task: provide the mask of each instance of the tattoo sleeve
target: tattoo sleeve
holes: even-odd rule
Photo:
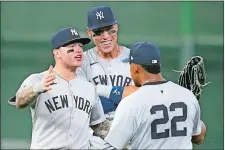
[[[16,97],[16,107],[19,108],[24,108],[33,103],[34,103],[39,94],[39,93],[34,92],[32,87],[28,88],[26,88],[22,90],[17,92]]]
[[[105,121],[99,124],[91,126],[91,127],[93,130],[96,135],[97,133],[97,136],[99,136],[104,139],[107,135],[109,131],[111,124],[111,122],[110,121],[106,119]]]

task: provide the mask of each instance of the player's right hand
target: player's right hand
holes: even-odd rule
[[[52,72],[53,68],[53,67],[51,64],[48,70],[44,76],[41,81],[42,83],[43,90],[47,91],[52,89],[50,85],[52,85],[56,77],[55,76]]]
[[[41,80],[41,82],[35,85],[33,89],[34,91],[35,92],[36,92],[40,93],[48,91],[52,89],[51,85],[52,85],[56,77],[55,76],[52,72],[53,68],[52,64],[46,72],[44,76]]]

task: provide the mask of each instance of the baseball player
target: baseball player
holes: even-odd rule
[[[93,41],[96,46],[90,49],[85,52],[84,61],[81,67],[77,69],[77,74],[80,76],[85,78],[92,83],[97,86],[97,93],[105,90],[104,88],[98,88],[98,85],[105,85],[110,88],[116,86],[125,87],[123,86],[133,85],[129,69],[129,63],[123,63],[122,60],[129,57],[130,49],[124,46],[119,45],[117,41],[118,37],[118,32],[119,28],[117,23],[118,23],[110,7],[106,6],[99,6],[91,8],[88,12],[87,23],[87,32],[89,36]],[[119,101],[113,101],[114,98],[107,98],[101,95],[100,98],[104,111],[106,117],[109,122],[102,126],[102,130],[105,132],[95,133],[99,136],[104,138],[107,133],[110,126],[110,123],[113,119],[115,111]],[[93,144],[93,142],[90,143]]]
[[[129,68],[129,64],[122,63],[122,60],[128,57],[130,50],[126,47],[119,45],[117,41],[118,35],[117,35],[119,27],[118,26],[117,21],[110,7],[104,6],[97,6],[99,7],[94,7],[89,10],[88,13],[87,33],[92,39],[95,45],[96,46],[86,51],[83,65],[77,69],[77,74],[87,79],[95,85],[106,85],[111,87],[114,86],[120,86],[124,87],[132,84],[132,80],[130,74]],[[100,97],[106,117],[109,119],[113,119],[114,112],[117,106],[102,97]]]
[[[138,42],[131,47],[130,57],[123,61],[131,63],[130,67],[132,79],[137,87],[141,87],[137,91],[123,99],[118,106],[109,132],[105,139],[107,143],[104,148],[111,149],[115,148],[118,149],[122,149],[129,141],[132,149],[192,149],[192,143],[200,144],[203,141],[206,130],[205,124],[200,119],[200,107],[194,94],[189,90],[181,86],[170,81],[166,81],[162,76],[160,72],[160,51],[156,46],[149,42]]]
[[[83,59],[83,49],[82,47],[90,42],[90,38],[82,38],[75,28],[68,27],[60,30],[55,33],[52,38],[52,46],[55,62],[55,66],[50,66],[48,70],[40,73],[31,74],[30,76],[25,79],[16,94],[16,97],[10,98],[10,102],[16,101],[16,108],[24,108],[29,106],[31,110],[32,120],[32,132],[31,149],[85,149],[89,148],[89,125],[95,125],[101,123],[105,120],[105,117],[102,106],[95,89],[92,83],[86,81],[76,75],[76,69],[81,66]]]

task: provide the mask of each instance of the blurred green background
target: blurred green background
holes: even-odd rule
[[[204,57],[207,79],[211,84],[205,88],[201,100],[202,117],[206,124],[208,131],[203,144],[199,146],[195,146],[196,149],[223,149],[223,121],[223,61],[223,2],[1,2],[1,141],[2,148],[28,148],[31,135],[31,118],[29,109],[22,110],[18,110],[7,104],[7,99],[14,95],[22,81],[31,73],[40,72],[48,68],[49,65],[53,63],[49,40],[53,32],[61,28],[69,26],[74,26],[81,30],[85,35],[87,11],[92,7],[99,5],[109,5],[113,10],[119,23],[119,43],[128,47],[135,42],[140,41],[150,41],[156,44],[160,47],[162,55],[163,71],[164,77],[176,82],[179,74],[171,70],[173,69],[179,70],[186,59],[193,55],[200,55]],[[86,49],[93,46],[92,43],[84,48]]]

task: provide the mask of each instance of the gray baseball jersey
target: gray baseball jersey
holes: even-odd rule
[[[130,73],[129,63],[123,63],[122,60],[129,57],[130,51],[131,50],[123,46],[123,50],[121,54],[116,58],[110,61],[104,59],[99,56],[96,51],[96,47],[93,48],[88,50],[84,53],[85,56],[83,64],[80,68],[77,69],[77,74],[84,77],[90,81],[95,85],[99,84],[103,85],[118,86],[126,86],[131,85],[132,81]]]
[[[105,118],[102,106],[100,101],[97,95],[93,84],[83,80],[78,77],[71,81],[67,81],[57,76],[54,82],[51,90],[41,94],[37,97],[35,104],[30,107],[31,111],[32,119],[32,134],[31,149],[50,149],[59,148],[82,149],[87,149],[89,146],[89,124],[94,125],[103,122]],[[26,87],[29,87],[41,81],[43,77],[45,72],[41,72],[43,73],[33,74],[26,78],[19,89],[20,90]]]
[[[84,53],[84,61],[81,67],[77,69],[77,75],[86,79],[91,82],[95,85],[99,84],[103,85],[114,86],[125,86],[133,84],[133,82],[131,78],[130,69],[129,63],[124,63],[121,61],[129,57],[130,53],[130,49],[127,48],[123,46],[123,50],[121,54],[116,58],[110,61],[106,60],[102,58],[97,54],[96,47],[92,48],[88,50]],[[100,97],[105,113],[106,118],[112,121],[115,112],[115,108],[112,103],[102,97]],[[94,136],[92,136],[92,129],[90,132],[90,142],[93,149],[97,149],[103,146],[104,144],[101,138]]]
[[[77,69],[77,74],[82,77],[86,78],[87,80],[91,82],[95,85],[99,84],[103,85],[114,86],[126,86],[134,84],[131,78],[129,63],[124,63],[121,61],[129,57],[130,53],[130,49],[123,47],[123,51],[122,52],[118,57],[114,59],[109,61],[102,58],[98,55],[96,51],[96,47],[93,48],[88,50],[84,53],[85,56],[83,64],[80,68]],[[106,116],[109,119],[113,119],[115,111],[112,105],[109,101],[105,100],[101,97],[100,97]]]
[[[143,86],[131,95],[122,100],[116,111],[115,115],[114,120],[107,136],[105,139],[109,144],[118,149],[122,149],[130,140],[131,147],[134,149],[192,149],[192,144],[191,140],[193,135],[198,135],[201,133],[202,123],[200,119],[200,108],[197,100],[192,92],[172,82],[163,81],[163,82],[154,83],[150,84],[150,83]]]

